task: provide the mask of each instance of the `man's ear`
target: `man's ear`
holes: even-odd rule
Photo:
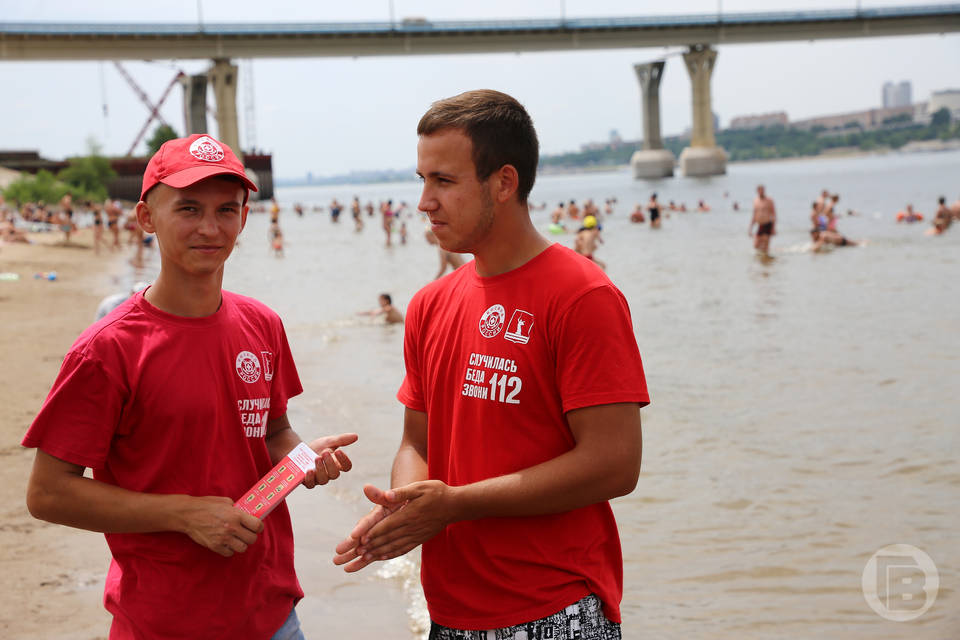
[[[250,208],[249,204],[242,205],[241,222],[241,227],[240,231],[242,232],[245,227],[246,222],[248,213]]]
[[[508,202],[516,194],[519,184],[519,176],[516,169],[513,165],[507,164],[499,168],[494,174],[495,179],[494,186],[494,192],[493,196],[495,201],[502,203]]]
[[[148,204],[144,201],[139,201],[136,206],[135,211],[138,223],[143,230],[148,233],[155,233],[156,229],[153,220],[153,212]]]

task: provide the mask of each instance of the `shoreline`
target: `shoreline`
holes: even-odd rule
[[[20,274],[19,280],[0,280],[0,300],[4,313],[4,331],[0,333],[0,345],[6,365],[0,377],[7,408],[0,420],[4,445],[0,450],[4,463],[0,472],[0,491],[5,507],[0,533],[0,545],[3,549],[3,600],[0,606],[0,634],[4,637],[51,637],[82,640],[107,637],[111,617],[102,607],[102,588],[110,557],[102,534],[67,528],[33,519],[25,507],[25,490],[35,451],[22,448],[19,443],[54,381],[66,351],[83,330],[93,321],[98,302],[116,290],[126,265],[127,246],[120,253],[95,255],[92,249],[92,229],[82,229],[75,233],[70,246],[62,246],[60,232],[28,234],[33,244],[0,244],[0,272]],[[34,273],[56,271],[57,279],[35,278]]]

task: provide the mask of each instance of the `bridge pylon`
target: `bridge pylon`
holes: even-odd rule
[[[711,100],[710,81],[718,53],[708,45],[692,45],[687,52],[683,54],[684,61],[691,79],[693,111],[693,125],[690,146],[681,151],[680,162],[682,173],[686,176],[702,176],[721,175],[726,173],[727,153],[716,145]]]
[[[207,76],[213,88],[216,102],[216,115],[219,140],[229,146],[242,161],[242,154],[239,137],[239,128],[237,110],[237,90],[238,66],[233,64],[227,59],[220,58],[213,61],[213,66],[207,71]]]
[[[181,81],[184,93],[184,110],[185,136],[197,133],[209,133],[208,121],[207,90],[208,84],[213,86],[216,108],[217,138],[232,148],[237,156],[242,159],[242,153],[239,142],[239,130],[237,112],[237,89],[238,67],[225,59],[215,59],[208,72],[182,77]]]
[[[665,63],[663,60],[633,66],[641,88],[641,97],[644,139],[643,149],[635,152],[630,161],[635,179],[656,178],[672,176],[674,171],[675,158],[672,152],[664,148],[661,135],[660,118],[659,87]]]
[[[193,134],[208,132],[207,115],[207,94],[208,80],[206,72],[201,74],[185,75],[179,78],[183,89],[185,136],[189,136]]]

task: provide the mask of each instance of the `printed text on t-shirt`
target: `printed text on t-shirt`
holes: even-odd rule
[[[240,414],[241,425],[243,426],[246,437],[251,438],[260,438],[265,437],[266,427],[268,420],[270,405],[270,397],[262,397],[260,398],[251,398],[238,400],[238,407]]]
[[[510,404],[520,404],[518,396],[522,388],[522,379],[515,375],[508,375],[517,371],[517,366],[514,360],[471,352],[469,359],[461,394],[463,396]]]

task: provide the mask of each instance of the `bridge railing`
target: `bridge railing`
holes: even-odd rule
[[[0,22],[0,36],[132,36],[136,37],[167,36],[222,36],[226,37],[263,36],[373,35],[396,34],[564,31],[586,31],[707,26],[719,24],[730,25],[825,22],[933,16],[948,14],[960,14],[960,3],[897,7],[863,8],[735,13],[684,14],[656,16],[521,19],[499,20],[430,21],[425,19],[410,19],[392,22],[272,23],[92,23]]]

